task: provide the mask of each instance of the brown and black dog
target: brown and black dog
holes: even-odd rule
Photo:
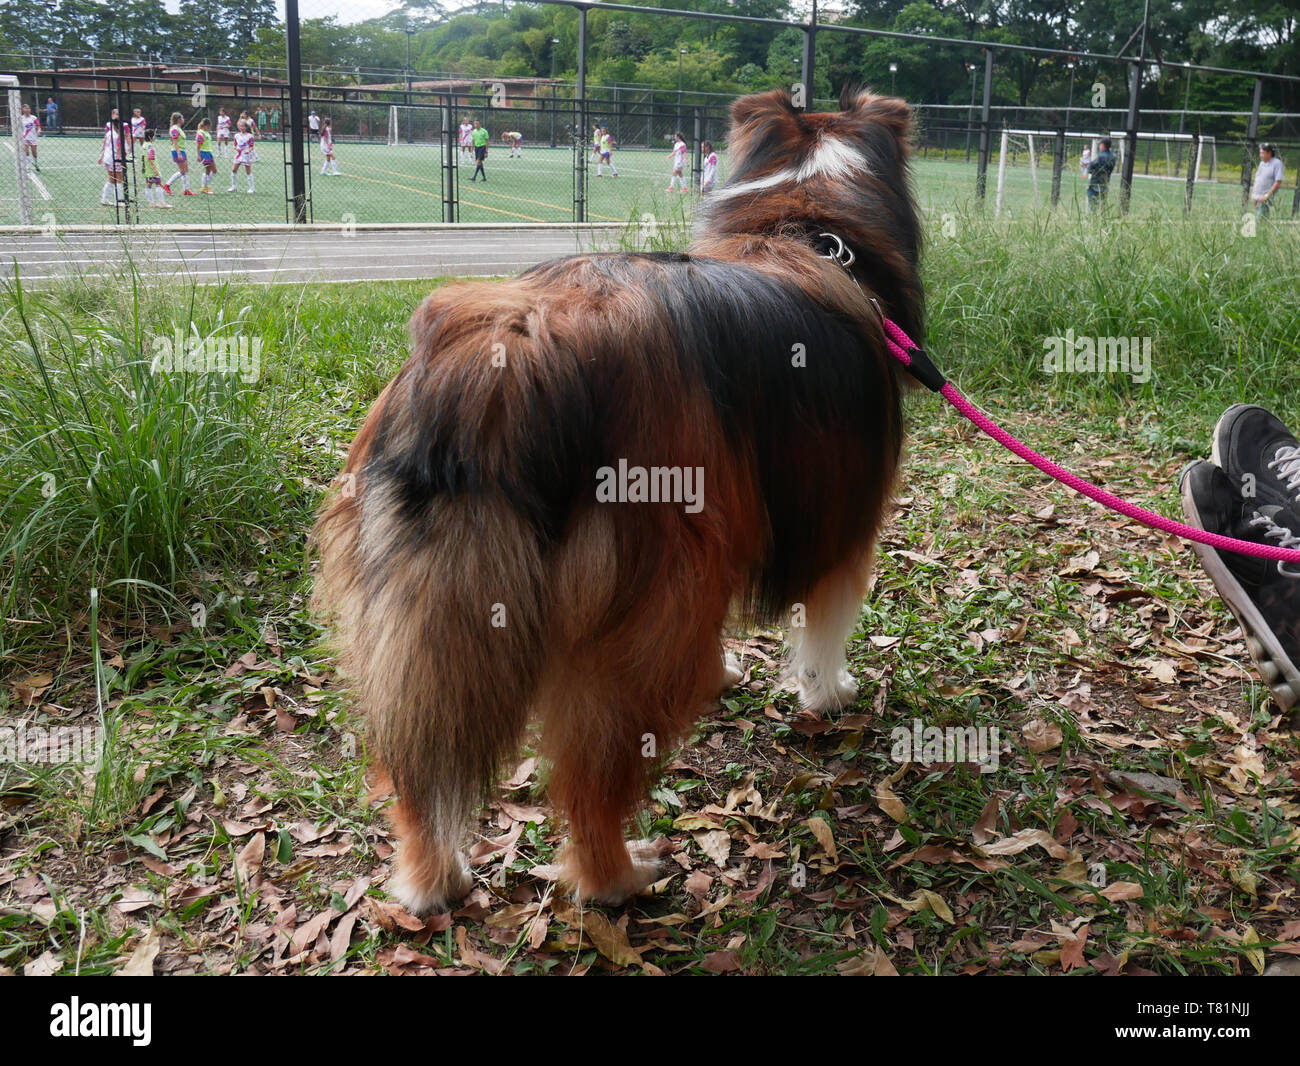
[[[619,903],[655,879],[654,847],[625,841],[623,833],[658,765],[644,750],[667,753],[735,675],[722,656],[719,639],[727,624],[786,623],[802,702],[815,711],[843,706],[856,694],[843,653],[868,582],[874,544],[901,456],[903,372],[886,352],[879,322],[883,312],[918,339],[923,332],[918,220],[908,185],[910,113],[904,102],[849,89],[835,113],[804,113],[779,91],[743,98],[732,107],[731,180],[703,203],[689,252],[578,255],[543,263],[508,283],[454,283],[429,295],[411,321],[413,354],[373,405],[350,451],[342,485],[319,520],[317,605],[334,619],[339,645],[367,717],[372,753],[395,787],[398,852],[389,891],[412,911],[442,907],[473,884],[459,849],[475,808],[532,716],[541,721],[543,752],[552,763],[548,794],[570,823],[563,863],[567,883],[583,899]]]

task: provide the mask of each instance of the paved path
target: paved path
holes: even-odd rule
[[[546,259],[581,251],[617,249],[624,227],[617,225],[576,226],[571,224],[495,225],[404,227],[331,226],[206,229],[141,228],[131,231],[95,229],[61,231],[54,236],[36,231],[0,230],[0,278],[12,279],[16,265],[24,282],[37,283],[72,277],[115,277],[129,258],[141,276],[215,283],[235,278],[272,283],[327,281],[422,279],[445,275],[511,275]]]

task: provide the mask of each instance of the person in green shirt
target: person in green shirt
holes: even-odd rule
[[[490,137],[489,131],[481,125],[478,120],[474,120],[471,135],[471,139],[474,149],[476,165],[471,181],[478,181],[478,175],[482,174],[485,183],[487,179],[484,164],[486,159]]]
[[[281,110],[277,107],[270,112],[270,123],[271,135],[273,139],[278,139],[281,117]]]

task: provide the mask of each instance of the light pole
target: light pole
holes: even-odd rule
[[[551,122],[551,148],[556,147],[556,131],[555,127],[556,113],[556,94],[555,75],[556,47],[560,42],[558,38],[550,38],[551,50],[551,87],[552,93]]]
[[[1072,109],[1072,102],[1076,71],[1076,63],[1072,60],[1067,60],[1067,66],[1069,73],[1069,88],[1067,100],[1067,105],[1065,113],[1065,127],[1068,132],[1070,121],[1070,113]]]
[[[404,31],[406,35],[406,94],[407,116],[407,134],[408,144],[413,143],[412,118],[412,88],[411,77],[412,73],[411,60],[411,41],[414,30],[408,27]]]
[[[889,65],[889,70],[891,74],[891,96],[896,95],[896,75],[898,68],[898,64],[892,61]]]
[[[679,131],[682,125],[682,107],[683,81],[682,58],[686,53],[686,48],[679,48],[678,55],[679,56],[678,73],[677,110],[677,119],[676,126]]]
[[[971,76],[971,95],[968,113],[968,124],[966,144],[966,164],[970,162],[972,132],[973,128],[973,110],[976,87],[976,78],[977,64],[966,62],[966,67]]]
[[[1185,131],[1185,123],[1190,94],[1190,84],[1192,72],[1190,62],[1187,62],[1184,102],[1180,118],[1178,133],[1182,135]],[[1179,175],[1181,168],[1183,144],[1181,138],[1178,142],[1177,155],[1177,160],[1175,168],[1175,176]]]

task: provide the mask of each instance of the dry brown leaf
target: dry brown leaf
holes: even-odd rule
[[[810,818],[804,823],[810,830],[830,862],[834,863],[838,862],[838,854],[831,827],[823,818]],[[814,855],[809,858],[815,858],[818,856]]]
[[[154,976],[153,963],[160,950],[160,938],[156,929],[151,927],[145,936],[139,942],[127,962],[114,972],[114,976]]]
[[[1052,858],[1065,859],[1070,856],[1070,851],[1058,843],[1047,832],[1037,829],[1023,829],[1013,835],[982,847],[986,854],[994,856],[1005,856],[1018,854],[1034,846],[1041,846]]]
[[[1035,753],[1041,753],[1055,749],[1062,743],[1063,735],[1060,726],[1055,723],[1037,719],[1026,724],[1022,728],[1022,732],[1029,750]]]

